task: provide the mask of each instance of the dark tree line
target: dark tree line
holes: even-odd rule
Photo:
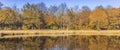
[[[105,8],[101,6],[97,6],[94,10],[90,10],[90,8],[86,6],[84,6],[80,9],[76,6],[72,8],[68,8],[66,4],[64,3],[60,4],[59,6],[53,5],[49,6],[51,7],[45,7],[47,6],[43,3],[33,4],[27,3],[22,7],[24,8],[20,9],[16,8],[16,6],[12,8],[10,7],[2,7],[4,6],[1,2],[0,5],[0,29],[10,30],[19,29],[25,30],[26,29],[58,29],[67,30],[65,29],[72,30],[87,30],[91,29],[95,30],[106,29],[120,29],[120,23],[119,25],[120,21],[120,8],[115,8],[109,7]]]

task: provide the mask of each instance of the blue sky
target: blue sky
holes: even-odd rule
[[[69,6],[67,7],[73,7],[77,5],[81,8],[83,6],[87,6],[91,8],[92,9],[96,7],[97,6],[103,5],[101,6],[105,7],[109,5],[111,5],[113,7],[118,7],[116,8],[120,7],[120,0],[0,0],[0,2],[4,4],[4,6],[8,6],[11,7],[15,5],[19,8],[22,8],[23,5],[28,2],[31,3],[35,3],[36,4],[42,2],[44,2],[48,8],[50,5],[60,5],[61,3],[65,3]]]

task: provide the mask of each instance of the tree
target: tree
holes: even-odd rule
[[[89,22],[90,20],[89,25],[92,29],[94,29],[107,28],[108,22],[107,15],[105,11],[102,7],[99,7],[91,13],[89,17]]]
[[[79,21],[78,26],[79,24],[80,29],[88,29],[88,26],[89,20],[88,20],[91,12],[90,8],[86,6],[83,6],[82,9],[83,10],[76,15],[79,16]]]
[[[41,27],[40,28],[41,24],[43,24],[41,20],[42,20],[43,15],[41,11],[40,11],[36,5],[27,3],[28,4],[24,5],[24,7],[22,11],[23,25],[25,25],[29,28],[27,29],[40,29]]]
[[[3,4],[0,2],[0,9],[2,9]]]
[[[15,11],[8,7],[6,7],[6,8],[0,11],[0,21],[1,27],[5,27],[4,26],[9,28],[12,29],[11,27],[16,27],[14,25],[19,22],[20,18],[19,20],[19,16],[18,12]]]
[[[75,22],[75,19],[76,21],[75,16],[75,15],[72,9],[68,9],[66,15],[66,17],[63,17],[66,19],[63,19],[67,21],[65,22],[64,20],[65,24],[66,28],[67,26],[67,29],[75,29],[75,24],[74,26]]]
[[[47,8],[45,4],[46,3],[40,2],[42,3],[38,3],[37,5],[40,11],[42,11],[44,14],[47,10]]]
[[[59,21],[59,17],[52,17],[52,15],[46,12],[45,15],[44,19],[45,21],[46,26],[45,24],[46,29],[58,29],[60,20]]]
[[[65,3],[61,3],[63,4],[59,5],[58,9],[59,7],[58,12],[59,15],[58,15],[60,18],[60,29],[63,29],[64,25],[63,25],[65,21],[63,21],[63,17],[65,14],[66,12],[67,14],[67,5]]]
[[[119,13],[120,9],[119,8],[115,9],[117,8],[110,8],[106,10],[108,12],[110,25],[111,27],[111,29],[120,29],[120,11]]]
[[[49,11],[49,13],[53,16],[57,16],[58,7],[56,6],[50,6]]]

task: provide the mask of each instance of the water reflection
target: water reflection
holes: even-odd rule
[[[58,45],[53,46],[52,48],[48,48],[48,50],[66,50],[68,49],[66,47],[62,47],[62,48]],[[47,50],[46,48],[43,50]]]
[[[21,38],[5,39],[0,39],[0,50],[100,50],[98,49],[103,50],[120,50],[120,37],[116,36],[79,36],[75,35],[77,36],[73,36],[59,37],[35,37]]]

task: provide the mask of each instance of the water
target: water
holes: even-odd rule
[[[67,36],[61,37],[63,36],[55,37],[34,37],[20,38],[4,39],[0,39],[0,50],[120,50],[120,36],[87,36],[83,35],[79,36],[77,35],[75,36]]]

